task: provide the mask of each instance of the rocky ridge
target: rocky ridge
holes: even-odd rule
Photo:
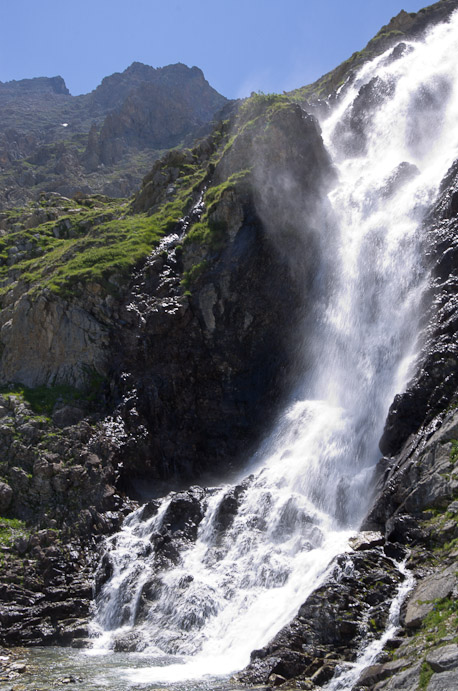
[[[77,193],[102,193],[117,197],[127,197],[139,187],[142,177],[166,149],[191,143],[195,138],[209,131],[209,124],[218,112],[227,104],[227,100],[210,87],[200,69],[179,64],[156,69],[140,63],[134,63],[123,72],[106,77],[94,91],[87,95],[71,96],[61,77],[28,79],[0,84],[0,178],[1,182],[0,209],[8,209],[38,198],[41,192],[55,192],[71,196]]]
[[[400,55],[406,48],[404,41],[420,39],[428,30],[436,24],[446,21],[458,6],[457,0],[440,0],[416,12],[408,12],[402,10],[370,40],[364,49],[355,53],[347,60],[312,84],[292,91],[290,95],[293,99],[297,99],[305,107],[309,106],[320,111],[328,108],[331,103],[339,98],[339,90],[346,82],[350,83],[363,64],[382,54],[390,48],[394,47],[393,56]]]

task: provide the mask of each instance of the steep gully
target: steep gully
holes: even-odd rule
[[[234,486],[204,490],[198,487],[150,502],[127,518],[122,531],[109,539],[99,577],[94,650],[138,650],[156,656],[158,665],[132,677],[138,682],[170,682],[210,675],[229,674],[245,666],[253,649],[250,666],[241,676],[242,682],[278,684],[292,677],[311,680],[309,688],[329,681],[341,659],[355,660],[366,641],[377,636],[368,623],[376,617],[379,630],[389,619],[389,606],[405,576],[396,564],[404,552],[398,547],[381,551],[375,538],[369,538],[365,553],[348,553],[348,541],[368,510],[385,413],[396,392],[402,391],[413,371],[413,362],[420,346],[416,340],[428,278],[421,224],[437,193],[437,185],[458,155],[458,141],[453,140],[458,104],[452,57],[456,52],[458,20],[455,16],[449,24],[436,27],[421,44],[406,44],[393,55],[384,54],[363,68],[352,83],[343,87],[338,106],[323,124],[323,138],[337,165],[339,180],[329,197],[329,204],[316,209],[321,263],[317,273],[321,300],[314,306],[315,331],[304,334],[303,345],[314,363],[297,382],[291,402]],[[382,567],[389,575],[370,600],[360,596],[359,611],[352,619],[334,620],[333,602],[319,597],[323,582],[333,581],[335,599],[347,599],[342,609],[358,606],[349,602],[346,581],[373,580]],[[326,648],[326,625],[332,622],[335,656],[319,663],[319,648]],[[300,654],[290,642],[295,634],[303,642]],[[387,426],[384,443],[388,450],[394,449]],[[299,609],[295,623],[285,628]]]

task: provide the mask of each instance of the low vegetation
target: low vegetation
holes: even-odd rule
[[[28,537],[29,532],[26,528],[25,522],[14,518],[8,518],[0,517],[0,545],[4,547],[10,548],[18,539]]]
[[[19,280],[33,291],[46,288],[63,297],[69,297],[79,293],[84,285],[90,283],[98,285],[103,293],[116,294],[123,280],[137,263],[148,256],[164,235],[172,231],[192,203],[194,187],[201,182],[202,175],[195,171],[183,176],[178,185],[174,198],[161,204],[155,213],[131,213],[126,201],[112,200],[102,210],[87,203],[83,206],[76,201],[66,201],[65,211],[70,212],[56,220],[44,222],[32,228],[18,228],[25,210],[10,212],[8,221],[13,229],[0,239],[0,293],[6,293],[12,284]]]

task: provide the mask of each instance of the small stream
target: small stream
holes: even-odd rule
[[[158,683],[152,684],[132,683],[129,672],[141,673],[143,669],[177,663],[178,658],[168,659],[163,655],[159,657],[140,653],[108,653],[104,655],[90,655],[85,651],[54,647],[38,647],[26,649],[15,649],[11,651],[16,659],[13,664],[25,663],[26,671],[9,674],[0,672],[0,691],[54,691],[59,688],[74,691],[131,691],[138,689],[145,691],[161,690],[186,691],[237,691],[242,688],[227,677],[214,677],[202,678],[194,682],[185,682],[172,684]]]

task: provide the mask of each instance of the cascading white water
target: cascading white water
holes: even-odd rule
[[[405,576],[405,580],[398,587],[397,593],[390,606],[387,625],[385,630],[380,638],[372,641],[361,651],[354,663],[348,663],[342,666],[341,670],[338,665],[333,679],[324,687],[324,691],[349,691],[358,680],[363,670],[373,664],[386,643],[393,638],[399,627],[399,623],[401,607],[413,585],[414,587],[415,580],[412,573],[407,570],[404,562],[398,565],[400,572]]]
[[[108,650],[116,638],[134,630],[138,647],[158,656],[158,666],[136,675],[136,681],[171,681],[232,672],[248,664],[250,651],[264,644],[294,616],[300,605],[323,578],[333,556],[347,549],[349,533],[358,527],[370,497],[372,471],[379,454],[377,443],[391,399],[405,386],[416,347],[420,299],[426,278],[422,262],[420,221],[449,165],[458,157],[458,87],[455,64],[458,47],[458,14],[449,24],[436,27],[423,43],[411,44],[395,62],[384,55],[363,67],[351,85],[344,88],[338,105],[323,125],[323,138],[337,166],[340,180],[329,197],[334,212],[321,242],[334,253],[327,261],[329,276],[314,334],[307,334],[307,348],[312,349],[315,364],[312,377],[304,378],[301,397],[293,400],[248,468],[250,475],[240,490],[234,520],[222,531],[218,525],[219,507],[230,491],[229,486],[209,493],[196,543],[182,552],[178,565],[162,572],[157,570],[150,534],[159,532],[171,499],[165,498],[156,516],[145,521],[140,510],[128,517],[122,532],[107,541],[114,572],[99,596],[95,627],[99,632],[94,651]],[[365,94],[369,104],[362,119],[358,112],[358,94]],[[151,590],[146,609],[142,600],[145,588]],[[349,118],[353,105],[353,126]]]

